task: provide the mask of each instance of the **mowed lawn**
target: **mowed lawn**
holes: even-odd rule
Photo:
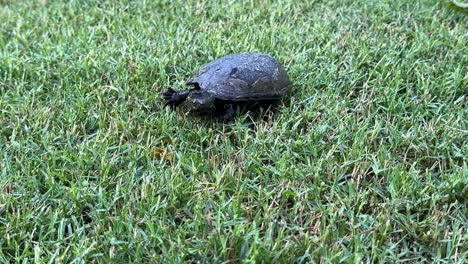
[[[468,256],[467,213],[468,182],[467,37],[468,22],[466,12],[450,8],[445,1],[368,0],[352,1],[165,1],[32,1],[0,0],[0,262],[72,263],[233,263],[388,262],[432,262],[463,263]],[[262,111],[252,114],[241,114],[228,124],[220,124],[187,115],[184,109],[173,111],[163,108],[161,92],[170,85],[180,89],[201,65],[227,54],[244,51],[258,51],[270,54],[283,63],[293,84],[290,94],[273,112]]]

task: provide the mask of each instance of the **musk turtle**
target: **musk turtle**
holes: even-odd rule
[[[253,106],[264,103],[271,103],[277,101],[287,95],[290,84],[288,76],[282,65],[272,57],[266,54],[249,52],[228,55],[215,60],[203,66],[197,74],[185,83],[192,87],[186,90],[176,91],[170,87],[162,94],[166,105],[175,107],[187,100],[190,104],[191,112],[207,115],[213,114],[223,121],[229,120],[234,114],[234,107],[238,105]]]

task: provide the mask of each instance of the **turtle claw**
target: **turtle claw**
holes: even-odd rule
[[[163,97],[165,103],[164,106],[169,106],[169,105],[173,108],[174,108],[181,104],[187,97],[189,93],[189,91],[177,91],[175,90],[171,87],[170,86],[167,90],[162,93]]]
[[[164,96],[171,96],[175,93],[177,92],[171,87],[167,87],[169,88],[165,91],[163,93]]]
[[[223,114],[217,117],[218,122],[223,123],[227,123],[233,119],[235,112],[232,104],[227,104],[225,105],[223,110],[224,110]]]

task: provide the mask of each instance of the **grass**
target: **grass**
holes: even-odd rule
[[[450,9],[443,1],[291,1],[190,1],[184,4],[170,1],[26,1],[0,0],[0,261],[50,263],[158,262],[162,263],[195,262],[305,263],[310,262],[430,262],[463,263],[468,256],[467,216],[468,146],[466,13]],[[203,64],[226,54],[241,51],[259,51],[269,53],[284,63],[295,88],[275,113],[263,118],[242,114],[229,124],[222,125],[163,109],[160,92],[169,85],[180,87]]]

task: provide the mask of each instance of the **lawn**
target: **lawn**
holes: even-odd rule
[[[268,263],[347,262],[434,262],[461,263],[468,257],[467,212],[468,183],[467,36],[468,22],[466,12],[451,8],[443,1],[382,0],[304,1],[287,0],[277,1],[116,1],[0,0],[0,262],[75,263],[168,263],[191,262],[208,263],[233,262]],[[179,88],[205,63],[227,54],[242,51],[257,51],[269,53],[283,63],[293,84],[289,97],[282,101],[275,112],[242,113],[227,125],[187,115],[183,109],[173,111],[163,108],[161,92],[170,85]]]

